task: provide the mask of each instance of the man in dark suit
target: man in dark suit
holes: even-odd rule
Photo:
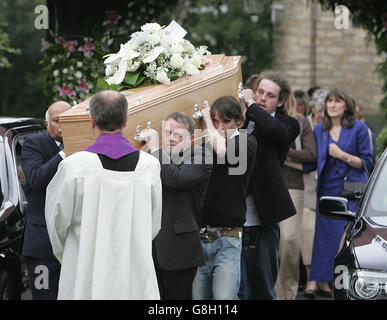
[[[159,150],[159,137],[156,131],[151,129],[144,131],[148,147],[153,155],[158,158],[161,164],[161,176],[163,193],[162,198],[162,218],[161,229],[154,241],[154,249],[153,254],[159,286],[161,299],[182,299],[187,300],[192,299],[192,283],[197,271],[197,267],[205,264],[201,243],[199,230],[200,222],[200,216],[211,171],[212,165],[205,163],[212,163],[209,151],[201,146],[191,146],[195,126],[191,117],[185,113],[175,112],[168,116],[163,125],[162,138],[163,147]]]
[[[275,286],[277,275],[277,252],[279,244],[279,222],[295,214],[296,210],[289,194],[281,169],[291,144],[300,132],[298,121],[286,115],[283,107],[290,92],[290,88],[286,80],[278,72],[268,71],[261,73],[255,83],[254,90],[248,89],[244,90],[244,99],[247,109],[246,114],[245,128],[254,135],[257,141],[257,150],[254,167],[247,194],[247,207],[246,222],[243,228],[241,274],[241,286],[239,295],[241,299],[276,299]]]
[[[45,206],[46,188],[49,183],[56,172],[59,164],[65,156],[63,150],[63,143],[61,129],[58,119],[58,115],[72,107],[62,100],[51,105],[46,112],[46,120],[47,132],[42,133],[30,136],[24,141],[21,156],[22,164],[22,168],[26,177],[27,187],[27,199],[28,203],[27,208],[22,254],[26,257],[26,261],[29,277],[30,286],[33,299],[56,299],[60,269],[60,264],[54,256],[47,231],[45,217]]]

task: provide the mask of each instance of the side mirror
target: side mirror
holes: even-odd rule
[[[356,214],[350,211],[349,212],[348,201],[346,198],[338,197],[324,196],[319,199],[319,211],[321,215],[327,218],[330,218],[342,220],[355,220]]]

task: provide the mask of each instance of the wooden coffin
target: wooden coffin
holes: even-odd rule
[[[178,111],[193,115],[195,103],[202,109],[205,100],[211,105],[219,96],[230,95],[238,99],[238,85],[242,81],[241,66],[241,56],[210,55],[211,64],[197,75],[184,77],[165,85],[161,84],[131,89],[123,91],[129,104],[128,121],[124,134],[137,149],[143,145],[135,140],[137,125],[141,126],[142,130],[146,129],[149,120],[152,124],[152,128],[158,131],[161,138],[161,130],[162,122],[170,113]],[[66,155],[82,150],[96,141],[91,129],[89,114],[87,110],[89,104],[89,98],[59,116]],[[203,128],[203,120],[196,120],[196,128]],[[200,137],[195,137],[195,141],[201,142]]]

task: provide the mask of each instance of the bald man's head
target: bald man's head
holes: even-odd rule
[[[71,105],[64,101],[59,101],[54,103],[47,109],[46,116],[46,120],[45,122],[50,136],[56,140],[61,143],[63,143],[61,129],[61,127],[58,119],[60,114],[66,111],[71,108]]]
[[[125,125],[127,117],[128,107],[127,101],[124,95],[116,91],[106,90],[107,91],[102,91],[94,95],[90,100],[89,107],[91,116],[93,117],[95,123],[98,128],[104,131],[114,131],[120,129]]]

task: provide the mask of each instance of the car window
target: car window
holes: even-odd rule
[[[14,151],[16,166],[18,179],[24,193],[25,195],[27,190],[26,178],[22,169],[21,162],[21,157],[22,145],[25,137],[19,137],[16,141],[14,148],[15,148]]]
[[[365,212],[365,216],[372,217],[372,220],[375,220],[376,223],[384,225],[387,225],[387,161],[385,161],[383,166],[379,172],[370,194],[370,198],[369,198]]]
[[[1,180],[0,178],[0,208],[3,202],[4,197],[3,194]]]

